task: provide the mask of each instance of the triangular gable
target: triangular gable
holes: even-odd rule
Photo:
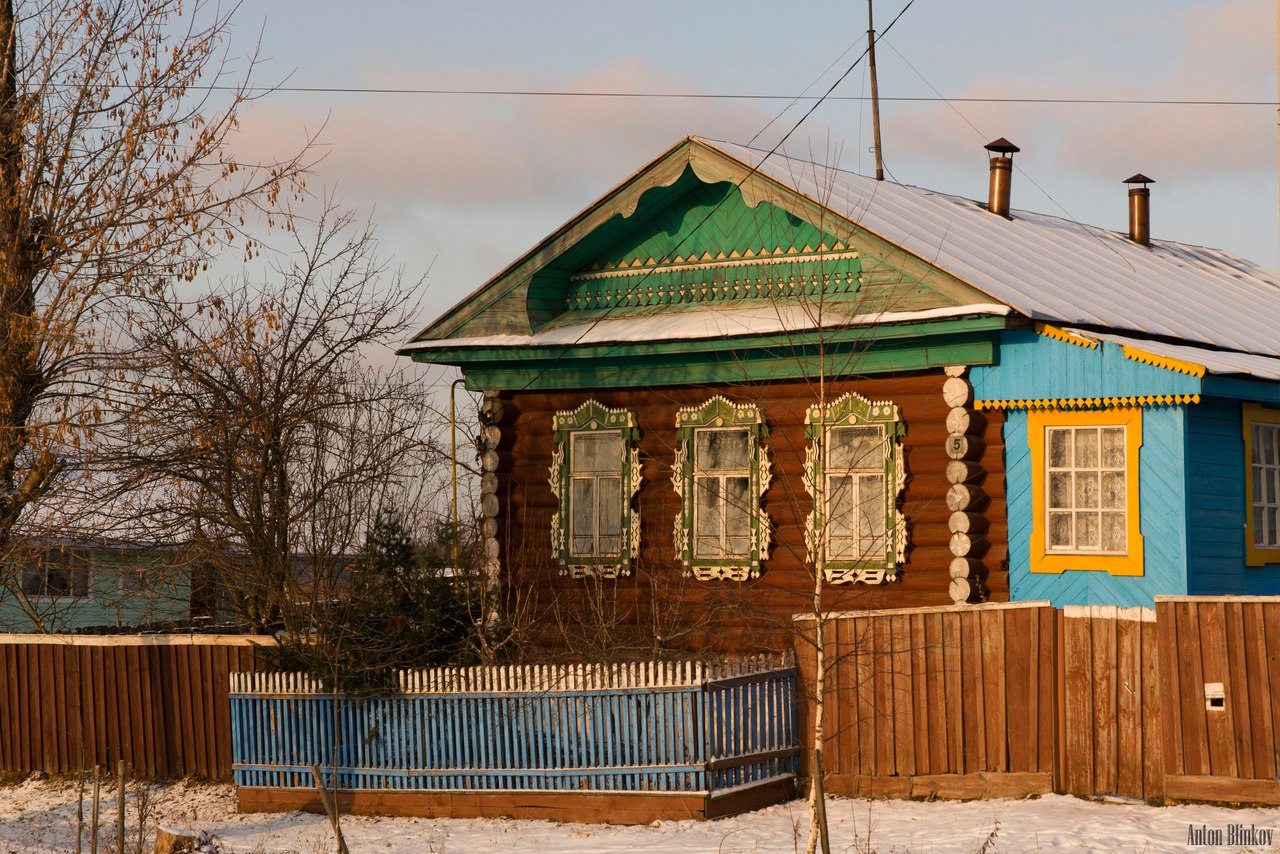
[[[551,326],[569,325],[606,314],[613,318],[629,310],[653,311],[655,306],[685,307],[709,302],[815,296],[848,302],[848,314],[862,318],[883,313],[925,312],[994,302],[985,294],[866,230],[853,221],[703,141],[690,137],[677,144],[597,201],[417,335],[404,350],[413,352],[415,342],[530,335]]]

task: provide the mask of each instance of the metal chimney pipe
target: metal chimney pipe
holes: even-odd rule
[[[1003,137],[988,144],[984,148],[997,156],[990,158],[990,176],[988,210],[997,215],[1008,217],[1010,208],[1012,165],[1012,154],[1021,150]]]
[[[1147,185],[1155,180],[1139,173],[1124,181],[1127,185],[1142,184],[1141,188],[1132,186],[1128,190],[1129,204],[1129,238],[1136,243],[1145,246],[1150,246],[1150,194]]]

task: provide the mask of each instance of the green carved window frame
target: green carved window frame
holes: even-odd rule
[[[734,403],[719,395],[698,406],[679,409],[677,416],[677,444],[672,480],[682,504],[674,526],[675,548],[685,573],[699,580],[746,580],[760,575],[771,544],[772,524],[761,503],[771,481],[771,465],[763,440],[769,434],[758,405]],[[702,514],[714,515],[710,504],[715,502],[714,520],[721,547],[719,556],[700,551],[701,545],[714,538],[706,535],[711,526]],[[727,459],[737,454],[736,465],[709,459],[713,443],[728,449],[723,456]],[[730,517],[735,509],[745,513],[745,527],[730,533]],[[733,504],[729,504],[729,483],[734,482]],[[700,497],[709,497],[712,501],[699,505]]]
[[[640,517],[632,505],[641,483],[641,468],[637,443],[639,436],[634,414],[626,409],[611,409],[591,399],[574,410],[555,413],[553,417],[553,450],[549,481],[558,504],[551,525],[552,545],[560,573],[577,578],[590,577],[613,578],[630,574],[640,546]],[[583,449],[589,441],[599,445],[612,435],[618,436],[618,459],[587,469]],[[578,545],[587,537],[574,529],[575,513],[587,499],[591,501],[590,548],[584,550]],[[601,526],[615,521],[617,533],[603,534]],[[608,548],[608,541],[616,538],[616,548]]]
[[[805,414],[807,447],[803,481],[814,507],[806,520],[806,559],[821,570],[826,582],[881,584],[893,579],[904,561],[907,547],[906,517],[901,510],[901,499],[906,480],[905,461],[900,442],[907,429],[896,404],[888,401],[871,401],[851,391],[825,406],[813,404]],[[839,504],[842,515],[853,514],[848,536],[838,536],[844,530],[831,521],[834,504]],[[834,479],[842,479],[857,487],[832,484]],[[872,488],[877,478],[882,487],[878,496]],[[857,439],[859,444],[859,450],[848,450]],[[856,545],[843,546],[845,540],[856,541]],[[849,443],[838,448],[836,442]]]

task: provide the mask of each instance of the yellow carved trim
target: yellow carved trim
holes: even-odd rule
[[[1200,403],[1200,394],[1186,395],[1149,395],[1122,397],[1097,397],[1079,398],[1000,400],[975,400],[974,407],[980,410],[1007,409],[1048,410],[1056,409],[1071,410],[1106,409],[1117,407],[1182,405]]]
[[[1244,446],[1243,463],[1245,471],[1245,484],[1244,497],[1246,566],[1259,567],[1280,562],[1280,548],[1264,547],[1255,545],[1255,535],[1253,509],[1252,429],[1255,423],[1280,424],[1280,410],[1265,408],[1257,404],[1245,403],[1242,408],[1242,426]]]
[[[1124,355],[1127,359],[1181,373],[1202,378],[1206,370],[1204,366],[1190,362],[1158,355],[1127,345],[1122,345]]]
[[[1030,547],[1030,571],[1036,573],[1060,574],[1070,570],[1104,571],[1117,576],[1140,576],[1144,574],[1144,549],[1140,526],[1139,482],[1140,450],[1142,443],[1142,410],[1137,408],[1097,411],[1033,411],[1028,413],[1028,442],[1031,456],[1033,520]],[[1122,555],[1048,553],[1046,548],[1047,512],[1045,434],[1048,427],[1091,426],[1122,426],[1126,428],[1126,496],[1127,552]]]
[[[1037,323],[1035,329],[1037,334],[1067,343],[1091,349],[1096,349],[1098,345],[1097,341],[1073,334],[1060,328],[1045,323]]]

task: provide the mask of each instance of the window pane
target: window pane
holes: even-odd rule
[[[696,479],[695,530],[696,535],[700,537],[713,537],[718,541],[722,526],[722,504],[719,492],[719,480],[710,476]]]
[[[1102,507],[1109,509],[1125,509],[1126,485],[1124,472],[1104,472],[1102,476]]]
[[[854,516],[853,477],[849,475],[833,476],[827,478],[828,490],[827,500],[828,512],[827,524],[829,537],[833,540],[838,537],[851,538],[854,533]]]
[[[860,477],[859,484],[859,537],[873,541],[882,540],[885,532],[885,519],[886,507],[884,495],[884,477],[877,475]]]
[[[1049,467],[1058,468],[1069,467],[1072,463],[1070,440],[1071,431],[1063,429],[1050,429],[1049,434]]]
[[[620,432],[594,432],[580,431],[572,434],[572,448],[571,453],[572,469],[573,473],[604,472],[620,472],[622,463],[622,442]]]
[[[1095,472],[1077,471],[1075,477],[1075,488],[1074,495],[1076,508],[1097,508],[1099,504],[1099,475]]]
[[[1251,454],[1252,458],[1251,462],[1256,466],[1262,464],[1263,460],[1263,451],[1262,447],[1265,440],[1265,431],[1263,425],[1254,425],[1252,432],[1252,445]]]
[[[592,478],[575,478],[571,482],[570,523],[571,553],[575,555],[589,555],[593,554],[595,533],[593,526],[595,511],[596,481]]]
[[[622,514],[621,501],[621,483],[619,478],[599,478],[597,482],[598,496],[598,529],[601,540],[600,553],[606,555],[616,555],[619,551],[618,544],[621,531]],[[614,544],[611,546],[606,544],[605,539]]]
[[[1253,512],[1254,545],[1262,546],[1268,544],[1266,529],[1266,520],[1268,515],[1264,507],[1254,506]]]
[[[1072,505],[1071,495],[1072,475],[1068,472],[1055,472],[1050,474],[1050,484],[1049,507],[1053,509],[1069,509]]]
[[[696,433],[695,460],[696,467],[703,471],[743,471],[749,468],[749,451],[748,432],[744,430],[700,430]]]
[[[1102,529],[1102,549],[1106,551],[1121,552],[1125,550],[1126,544],[1125,517],[1123,513],[1102,513],[1101,517]]]
[[[747,477],[725,478],[725,499],[723,512],[725,521],[727,556],[748,556],[750,552],[750,510],[748,501],[749,481]]]
[[[1075,456],[1074,467],[1079,468],[1096,468],[1098,464],[1098,431],[1092,428],[1077,428],[1074,432],[1074,446]]]
[[[1125,464],[1125,443],[1124,436],[1125,432],[1123,428],[1103,428],[1101,432],[1102,458],[1102,468],[1122,469]]]
[[[1069,548],[1072,544],[1072,517],[1070,513],[1051,513],[1049,528],[1049,548]]]
[[[885,454],[882,429],[878,426],[832,427],[828,432],[829,452],[828,467],[832,469],[877,468],[883,466]]]
[[[1099,528],[1097,515],[1093,513],[1076,513],[1075,518],[1075,547],[1079,549],[1099,549]]]
[[[39,596],[43,595],[43,573],[39,570],[26,570],[23,574],[21,587],[23,592],[26,596]]]

